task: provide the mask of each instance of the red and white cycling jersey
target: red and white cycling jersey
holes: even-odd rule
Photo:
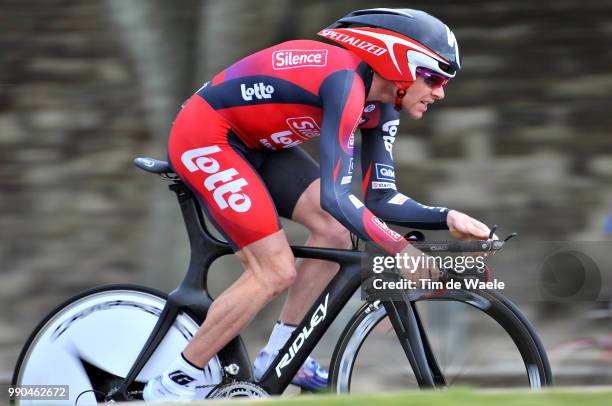
[[[273,199],[268,191],[269,179],[290,186],[300,174],[301,157],[285,164],[286,179],[281,172],[263,177],[250,156],[275,154],[320,136],[321,206],[362,239],[375,242],[389,252],[399,252],[407,242],[383,221],[420,228],[445,228],[447,209],[422,205],[396,191],[392,147],[399,124],[399,113],[390,105],[365,102],[373,76],[371,68],[355,55],[339,47],[309,40],[286,42],[247,56],[218,74],[195,93],[186,103],[173,125],[169,145],[169,157],[176,171],[201,197],[209,214],[236,250],[279,230],[280,226]],[[358,127],[363,131],[361,158],[365,204],[352,193],[350,187],[354,170],[355,131]]]

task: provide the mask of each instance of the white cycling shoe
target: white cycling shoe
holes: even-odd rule
[[[146,402],[154,402],[158,403],[163,402],[168,402],[181,403],[204,399],[206,395],[201,393],[196,388],[186,387],[182,388],[172,384],[168,384],[163,378],[164,377],[160,375],[148,381],[143,390],[143,400]]]

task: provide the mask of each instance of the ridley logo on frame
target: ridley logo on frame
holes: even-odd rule
[[[328,293],[312,315],[310,321],[310,326],[305,326],[295,337],[287,352],[286,351],[275,369],[276,371],[277,377],[281,377],[282,373],[281,369],[289,365],[312,332],[317,325],[318,325],[326,318],[328,305],[329,293]],[[292,338],[295,334],[295,331],[292,336]]]

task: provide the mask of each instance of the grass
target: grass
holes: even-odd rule
[[[503,391],[479,391],[468,389],[453,389],[442,391],[419,391],[358,395],[316,395],[300,396],[288,398],[284,397],[267,400],[259,400],[255,402],[238,402],[238,404],[252,403],[261,406],[318,406],[322,405],[341,406],[399,405],[420,406],[559,406],[612,406],[612,387],[597,389],[568,388],[562,389],[550,389],[538,391],[513,390]],[[201,406],[209,406],[212,402],[205,402]],[[214,404],[229,404],[226,402],[214,402]]]

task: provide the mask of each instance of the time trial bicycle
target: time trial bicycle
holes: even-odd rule
[[[143,286],[121,284],[98,287],[79,294],[58,306],[41,321],[28,338],[18,358],[11,385],[68,385],[68,399],[55,402],[62,404],[90,404],[113,401],[139,400],[145,383],[166,368],[182,350],[202,323],[213,300],[208,290],[208,274],[211,264],[221,256],[232,254],[230,246],[212,235],[207,227],[201,203],[188,186],[179,179],[167,162],[148,158],[137,158],[134,162],[140,168],[170,181],[169,189],[176,194],[184,220],[191,248],[191,258],[185,277],[176,289],[168,294]],[[365,302],[347,323],[336,344],[329,367],[329,390],[339,393],[386,388],[393,384],[398,388],[442,388],[461,380],[455,378],[470,369],[464,365],[453,371],[454,362],[445,363],[446,355],[434,350],[437,337],[448,337],[453,334],[437,332],[422,315],[435,319],[453,312],[440,304],[462,305],[475,313],[509,343],[503,349],[481,348],[477,351],[483,360],[506,352],[514,357],[516,384],[536,389],[552,384],[552,376],[546,352],[532,325],[515,305],[497,291],[482,289],[441,290],[435,294],[405,295],[402,300]],[[362,267],[368,254],[355,245],[351,250],[291,246],[296,258],[311,258],[339,263],[340,270],[327,286],[259,381],[254,380],[251,362],[241,336],[236,337],[212,359],[206,367],[215,380],[208,394],[210,398],[257,397],[282,394],[300,367],[362,283]],[[482,241],[414,242],[416,247],[426,252],[443,246],[450,251],[475,252],[500,250],[506,241],[490,240]],[[506,386],[503,373],[491,372],[477,363],[471,370],[485,380],[497,374],[502,380],[492,384]],[[450,354],[460,354],[466,362],[465,348],[455,344],[450,346]],[[12,401],[21,404],[54,403],[50,400],[20,400]],[[478,333],[478,341],[488,337]]]

